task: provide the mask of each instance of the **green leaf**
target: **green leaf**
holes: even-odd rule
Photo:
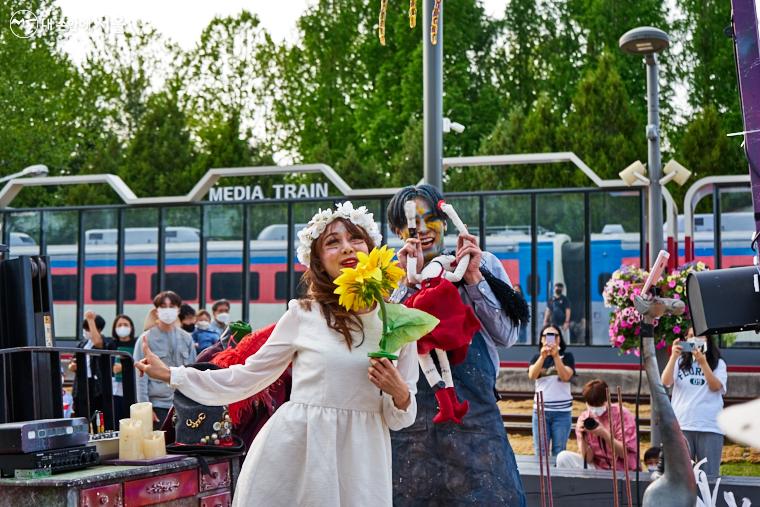
[[[438,325],[439,320],[431,315],[420,310],[409,308],[400,304],[386,304],[387,326],[387,332],[384,337],[385,341],[385,350],[391,352],[395,352],[401,349],[405,344],[418,340],[433,330]]]

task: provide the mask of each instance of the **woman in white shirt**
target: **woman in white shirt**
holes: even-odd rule
[[[667,387],[672,386],[672,405],[680,426],[688,442],[692,459],[697,462],[706,457],[708,462],[701,467],[711,479],[719,475],[724,435],[717,422],[717,417],[723,407],[723,396],[726,392],[727,380],[727,365],[721,357],[719,348],[711,337],[694,337],[691,327],[686,338],[693,348],[692,352],[684,352],[681,340],[674,340],[670,358],[662,373],[661,382]]]
[[[575,374],[575,367],[573,355],[565,350],[566,346],[560,328],[548,324],[542,330],[540,336],[539,353],[531,359],[528,374],[530,379],[536,381],[535,392],[543,392],[547,436],[552,455],[556,456],[565,449],[572,424],[572,398],[570,381]],[[534,395],[533,430],[534,450],[538,456],[538,434],[537,399]]]
[[[419,369],[415,342],[402,348],[396,367],[388,359],[370,360],[366,355],[378,349],[383,324],[378,315],[377,305],[370,311],[347,311],[339,305],[333,281],[343,268],[357,266],[357,253],[370,251],[382,239],[372,216],[364,207],[354,210],[350,203],[344,203],[335,210],[326,210],[316,214],[299,236],[298,259],[309,268],[304,277],[309,286],[305,299],[290,301],[287,311],[277,324],[267,342],[242,365],[206,371],[182,367],[167,368],[146,346],[146,357],[136,366],[145,374],[167,382],[195,401],[208,405],[228,404],[248,397],[271,385],[292,362],[293,385],[290,400],[278,409],[256,437],[242,467],[233,500],[235,506],[250,505],[253,501],[270,506],[390,506],[392,502],[390,429],[401,429],[413,423],[416,415],[415,393]]]

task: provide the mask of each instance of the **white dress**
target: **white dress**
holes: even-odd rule
[[[392,502],[392,465],[389,429],[397,430],[412,425],[416,416],[416,387],[419,369],[415,342],[407,345],[401,351],[397,366],[409,389],[411,402],[406,410],[396,409],[390,396],[382,392],[368,380],[369,352],[377,350],[382,326],[377,309],[360,317],[364,326],[364,340],[359,332],[354,334],[354,346],[349,350],[342,335],[328,327],[318,304],[313,303],[309,311],[293,299],[264,346],[244,364],[221,370],[203,371],[182,367],[171,367],[171,385],[201,404],[221,405],[244,399],[270,385],[292,361],[292,390],[290,400],[279,408],[255,438],[243,465],[233,499],[233,505],[302,506],[326,507],[335,506],[390,506]]]

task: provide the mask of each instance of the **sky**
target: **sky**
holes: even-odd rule
[[[314,4],[317,0],[218,0],[214,1],[144,0],[60,0],[56,1],[70,22],[69,38],[64,47],[75,62],[81,62],[88,51],[88,40],[87,33],[89,23],[105,17],[111,28],[117,30],[127,22],[139,20],[148,21],[162,33],[185,49],[191,48],[198,39],[201,32],[215,15],[233,15],[245,8],[256,14],[264,26],[276,41],[294,41],[297,37],[296,22],[301,13],[310,5]],[[502,16],[508,0],[484,0],[483,4],[488,14],[498,18]]]

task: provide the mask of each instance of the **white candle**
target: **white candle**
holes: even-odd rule
[[[152,403],[148,402],[144,402],[140,403],[131,404],[130,411],[130,418],[134,420],[138,420],[142,422],[143,437],[148,438],[153,430],[153,412]]]
[[[165,444],[164,431],[152,431],[148,438],[143,439],[143,454],[146,459],[152,459],[162,457],[166,455]]]
[[[121,419],[119,427],[119,459],[124,460],[132,460],[143,459],[143,444],[144,436],[142,428],[142,421],[131,419]]]

